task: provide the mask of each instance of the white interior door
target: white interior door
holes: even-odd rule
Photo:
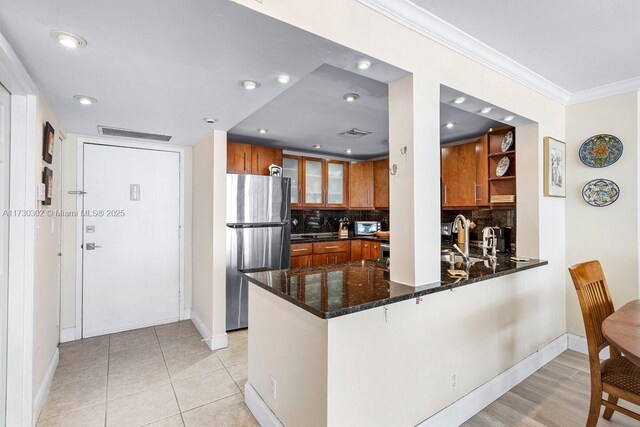
[[[83,338],[179,320],[180,307],[180,157],[179,153],[84,143],[84,173],[83,250]]]
[[[3,214],[0,218],[0,426],[4,426],[6,418],[7,363],[7,339],[8,333],[7,326],[8,272],[9,216]],[[9,185],[10,133],[10,94],[0,83],[0,212],[3,213],[9,209]]]

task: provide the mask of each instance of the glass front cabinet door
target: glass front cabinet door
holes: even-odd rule
[[[301,158],[296,156],[285,156],[283,158],[283,177],[290,178],[291,182],[291,208],[297,208],[302,206],[302,192],[303,190],[301,168]]]
[[[323,207],[325,198],[324,179],[324,161],[321,159],[304,157],[303,160],[304,188],[304,197],[303,204],[306,206],[310,206]]]
[[[326,162],[326,191],[325,206],[333,208],[343,208],[347,206],[347,188],[348,163],[340,161],[328,160]]]

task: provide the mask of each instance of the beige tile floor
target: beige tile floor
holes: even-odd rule
[[[256,421],[245,406],[243,395],[247,374],[247,330],[229,333],[229,347],[212,353],[201,340],[200,335],[189,320],[175,323],[130,331],[61,344],[59,365],[49,394],[37,424],[39,426],[172,426],[257,426]]]

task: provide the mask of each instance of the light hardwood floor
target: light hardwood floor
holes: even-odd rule
[[[568,350],[538,371],[465,423],[464,427],[539,427],[543,426],[564,427],[584,427],[587,419],[590,395],[590,379],[587,355]],[[617,426],[639,427],[640,423],[619,413],[615,413],[610,421],[599,418],[598,427]],[[621,405],[640,412],[640,407],[620,401]]]

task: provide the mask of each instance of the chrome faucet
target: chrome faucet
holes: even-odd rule
[[[464,245],[462,251],[455,243],[453,247],[462,254],[465,261],[467,264],[469,261],[469,226],[466,219],[464,215],[460,214],[455,217],[455,218],[453,223],[457,230],[459,222],[461,222],[464,230]]]

